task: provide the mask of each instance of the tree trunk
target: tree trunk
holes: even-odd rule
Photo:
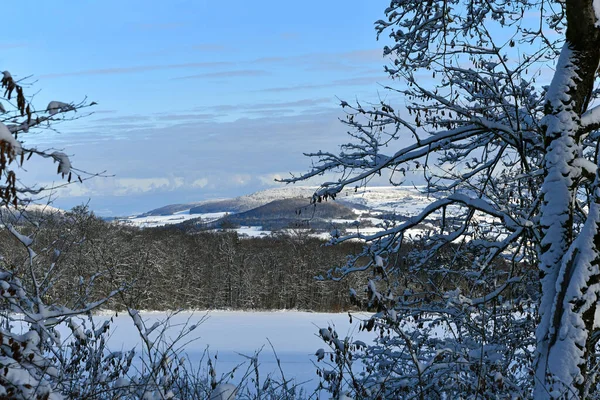
[[[567,18],[567,39],[563,47],[552,83],[547,94],[544,120],[545,138],[544,181],[542,188],[541,222],[543,234],[540,262],[542,297],[539,309],[541,320],[536,333],[537,349],[535,368],[535,398],[584,398],[586,394],[586,366],[590,351],[587,341],[593,325],[593,315],[595,308],[596,290],[590,290],[598,278],[597,272],[598,256],[596,249],[597,237],[598,207],[597,203],[591,204],[587,222],[575,239],[573,235],[573,205],[576,200],[576,188],[581,177],[581,170],[576,161],[581,154],[581,116],[587,109],[600,57],[599,31],[591,0],[566,2]]]

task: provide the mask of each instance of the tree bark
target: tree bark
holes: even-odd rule
[[[599,29],[591,0],[566,1],[567,25],[566,41],[561,53],[553,80],[546,97],[545,116],[543,122],[545,136],[544,181],[542,187],[541,221],[543,236],[540,260],[540,271],[542,295],[539,311],[541,320],[536,333],[537,345],[535,368],[535,398],[584,398],[586,394],[586,368],[590,352],[586,342],[593,326],[594,303],[585,308],[581,302],[583,294],[594,297],[588,290],[598,279],[592,268],[598,264],[596,246],[598,233],[596,217],[591,209],[585,226],[577,238],[573,237],[573,205],[581,173],[575,162],[581,155],[581,115],[587,110],[600,58]]]

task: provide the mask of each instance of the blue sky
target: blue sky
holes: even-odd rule
[[[96,179],[58,191],[55,205],[66,208],[89,201],[93,210],[102,215],[123,215],[146,211],[166,204],[240,195],[273,186],[273,177],[308,169],[310,161],[301,155],[303,151],[332,150],[346,140],[344,127],[336,120],[342,115],[337,99],[375,101],[387,79],[383,71],[382,42],[377,42],[372,22],[382,17],[388,1],[338,0],[290,2],[286,1],[234,1],[218,1],[69,1],[37,2],[34,8],[14,8],[11,17],[16,29],[7,30],[0,42],[2,68],[10,71],[16,77],[33,76],[37,81],[29,91],[38,92],[33,100],[39,109],[51,100],[78,101],[86,97],[99,103],[91,116],[57,126],[58,132],[45,130],[22,138],[29,144],[66,150],[77,167],[94,172],[105,171],[114,177]],[[57,177],[48,174],[48,164],[33,161],[27,165],[27,179],[48,184]]]

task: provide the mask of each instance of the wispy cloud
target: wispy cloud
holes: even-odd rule
[[[374,49],[352,50],[353,51],[324,53],[319,52],[302,54],[286,57],[279,56],[258,58],[252,62],[259,63],[286,62],[296,62],[300,61],[311,62],[322,60],[341,59],[346,60],[370,62],[375,61],[379,61],[383,59],[383,51],[379,48],[372,48]]]
[[[136,29],[146,31],[156,31],[169,30],[178,29],[190,24],[183,22],[166,22],[164,23],[141,23],[133,25],[133,28]]]
[[[212,68],[229,66],[234,65],[234,63],[228,62],[195,62],[193,63],[170,64],[158,65],[145,65],[121,67],[94,69],[68,72],[41,74],[38,78],[45,78],[43,79],[56,78],[77,76],[100,75],[106,75],[132,73],[153,71],[182,69],[195,68]]]
[[[211,113],[202,113],[200,114],[169,114],[155,115],[154,118],[160,121],[175,121],[196,120],[208,120],[216,118],[219,115]]]
[[[177,45],[172,43],[167,47],[151,49],[145,49],[139,52],[140,56],[162,57],[166,57],[179,54],[190,54],[191,52],[206,53],[219,53],[231,50],[231,47],[223,44],[215,43],[203,43],[192,45],[184,44],[186,45]]]
[[[332,98],[326,97],[320,97],[322,98],[308,99],[303,99],[290,101],[257,103],[239,104],[214,105],[206,108],[212,110],[218,112],[243,111],[248,111],[272,109],[280,108],[285,109],[303,107],[309,107],[332,102]]]
[[[373,49],[358,50],[341,53],[339,56],[346,59],[350,60],[359,61],[379,61],[383,59],[383,50],[380,48],[375,48]]]
[[[155,177],[149,178],[127,177],[112,177],[92,180],[82,185],[69,185],[61,190],[61,196],[77,197],[90,196],[92,197],[99,194],[109,192],[114,196],[128,196],[146,193],[162,193],[176,190],[184,186],[187,183],[183,177],[175,177]],[[196,187],[202,187],[207,185],[208,179],[204,183],[199,179],[192,183]],[[53,185],[48,182],[47,186]]]
[[[132,131],[138,130],[146,128],[153,128],[157,125],[153,122],[149,121],[147,122],[142,122],[120,123],[115,122],[111,123],[99,123],[96,125],[90,125],[90,128],[112,135],[117,131],[120,136],[126,134]]]
[[[209,182],[210,181],[206,178],[199,178],[201,179],[197,179],[192,182],[191,186],[195,188],[203,188],[207,186]]]
[[[119,196],[123,196],[140,193],[170,191],[174,190],[184,185],[184,178],[179,177],[171,178],[162,178],[159,177],[155,178],[119,178],[115,180],[115,195]]]
[[[377,61],[382,59],[381,50],[374,49],[335,53],[313,53],[288,57],[264,57],[249,61],[248,64],[273,64],[284,63],[303,64],[306,69],[324,69],[328,70],[345,69],[354,69],[358,68],[354,63],[359,62],[363,63]],[[126,66],[102,68],[42,74],[38,77],[44,79],[81,76],[125,74],[165,70],[171,70],[197,68],[218,68],[235,66],[239,63],[228,61],[214,61],[210,62],[196,62],[172,64]],[[255,76],[269,74],[264,70],[240,70],[230,72],[224,71],[186,76],[175,79],[188,79],[235,76]],[[216,44],[201,44],[193,46],[199,50],[206,51],[210,49],[213,51],[225,49],[220,45]],[[21,44],[6,44],[5,46],[14,47],[21,46]],[[351,64],[342,64],[340,60],[349,62]],[[4,47],[0,42],[0,49]]]
[[[112,114],[116,114],[120,111],[113,109],[97,109],[99,110],[94,110],[90,113],[93,115]]]
[[[280,63],[293,60],[296,57],[285,57],[275,56],[272,56],[268,57],[263,57],[253,60],[252,63],[258,64],[262,64],[266,63],[267,64],[276,63]]]
[[[0,42],[0,49],[6,50],[7,49],[19,48],[28,47],[28,44],[25,42]]]
[[[328,97],[320,97],[322,98],[308,99],[303,99],[291,101],[281,102],[260,103],[256,104],[250,104],[246,105],[246,109],[260,109],[275,108],[279,107],[284,108],[295,107],[314,106],[319,104],[328,103],[332,101],[332,99]]]
[[[382,49],[374,48],[376,49],[368,49],[334,53],[310,53],[286,57],[277,56],[271,57],[264,57],[253,60],[252,63],[259,64],[279,64],[299,66],[306,70],[342,70],[346,71],[359,69],[368,63],[378,63],[383,60]]]
[[[283,87],[275,87],[258,90],[258,92],[269,92],[273,93],[290,92],[333,87],[344,86],[362,86],[385,81],[386,77],[383,75],[377,75],[375,76],[367,76],[335,80],[327,83],[315,84],[307,84]]]
[[[267,76],[272,74],[268,71],[264,70],[234,70],[230,71],[224,71],[205,73],[186,76],[173,78],[171,79],[175,80],[198,79],[217,78],[222,78],[245,77],[252,77]]]
[[[300,36],[300,34],[296,32],[284,32],[279,35],[282,39],[287,40],[295,40],[299,38]]]
[[[131,115],[117,115],[91,119],[86,127],[112,135],[117,128],[128,131],[162,126],[166,124],[181,123],[196,121],[200,122],[217,120],[225,116],[230,116],[234,114],[240,116],[249,116],[253,118],[257,116],[266,117],[280,115],[290,115],[306,113],[316,114],[316,110],[330,109],[338,102],[332,97],[322,97],[313,99],[309,98],[289,101],[275,102],[228,104],[215,105],[173,112],[163,112],[146,115],[135,114]],[[94,135],[95,139],[99,139],[103,134]]]
[[[298,111],[294,109],[276,108],[272,108],[274,109],[265,109],[247,110],[248,115],[268,116],[285,115],[290,115],[294,114]]]
[[[213,43],[203,43],[201,44],[194,45],[193,44],[192,49],[204,52],[216,52],[225,51],[227,48],[227,46],[221,44]]]
[[[142,127],[148,126],[148,123],[152,123],[151,126],[154,126],[156,122],[167,121],[204,120],[209,120],[219,116],[214,113],[157,113],[150,115],[122,115],[111,117],[105,117],[90,120],[92,124],[100,126],[107,123],[110,127],[117,126],[114,124],[125,124],[133,126]]]
[[[128,122],[133,122],[148,121],[152,119],[150,116],[146,115],[120,115],[122,116],[106,117],[95,119],[92,121],[95,122],[119,123]]]

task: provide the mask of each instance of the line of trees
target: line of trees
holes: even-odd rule
[[[141,229],[106,222],[94,216],[82,206],[70,212],[46,216],[37,226],[27,223],[21,229],[46,250],[37,256],[40,267],[54,263],[56,282],[47,295],[50,302],[71,303],[80,298],[80,281],[94,281],[90,297],[102,296],[118,287],[127,286],[127,291],[109,301],[104,307],[121,309],[127,304],[139,309],[167,310],[182,309],[297,309],[319,311],[341,311],[350,308],[349,288],[358,282],[352,280],[336,283],[319,281],[314,278],[323,274],[333,265],[343,265],[346,255],[360,248],[360,244],[352,243],[340,247],[324,246],[324,242],[298,230],[296,235],[264,238],[240,238],[233,232],[187,234],[177,229]],[[5,256],[4,262],[17,266],[22,265],[25,254],[18,251],[19,242],[5,231],[0,233],[0,248]],[[23,278],[27,283],[27,271],[20,271]]]

